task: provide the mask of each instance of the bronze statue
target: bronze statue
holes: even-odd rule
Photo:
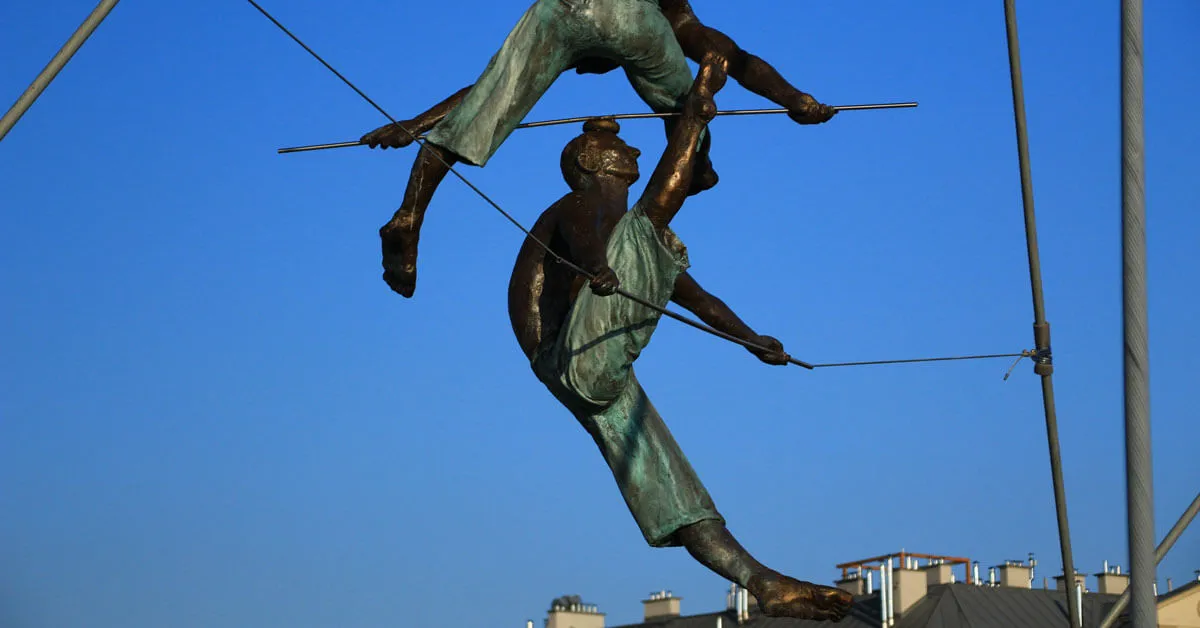
[[[654,547],[685,547],[694,558],[713,571],[751,591],[765,615],[840,621],[853,600],[847,592],[794,579],[763,566],[731,536],[720,513],[636,378],[631,365],[647,345],[660,317],[658,312],[614,293],[619,286],[661,308],[670,300],[692,312],[710,326],[769,349],[756,357],[769,364],[784,364],[787,357],[779,340],[756,333],[719,299],[706,292],[688,273],[688,251],[668,226],[690,192],[705,128],[717,110],[711,97],[725,84],[729,61],[715,54],[704,60],[665,151],[639,200],[628,210],[630,186],[639,178],[638,151],[618,137],[619,125],[610,119],[587,122],[582,135],[569,142],[561,156],[562,174],[572,190],[540,215],[519,253],[509,286],[509,311],[514,333],[536,376],[591,434],[612,470],[624,498],[648,544]],[[590,280],[555,262],[558,255],[592,275]]]
[[[401,207],[380,231],[385,282],[405,298],[414,295],[419,234],[424,215],[436,189],[454,163],[463,162],[482,167],[562,72],[573,68],[579,73],[603,73],[622,67],[636,92],[656,112],[680,112],[693,79],[686,58],[699,62],[709,53],[717,53],[729,62],[729,74],[744,87],[788,109],[794,121],[804,124],[822,123],[832,118],[837,111],[792,86],[765,61],[739,48],[728,36],[699,22],[686,0],[536,0],[516,25],[477,82],[409,121],[386,125],[362,136],[362,143],[382,148],[407,146],[416,135],[430,132],[413,166]],[[693,195],[716,185],[718,178],[707,156],[709,137],[704,136],[690,190]],[[668,119],[668,136],[678,120]]]

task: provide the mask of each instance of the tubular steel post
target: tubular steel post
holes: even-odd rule
[[[1155,584],[1153,490],[1151,459],[1145,230],[1143,93],[1142,4],[1141,0],[1121,0],[1121,92],[1123,279],[1124,370],[1128,537],[1130,564],[1130,615],[1134,628],[1155,628],[1157,624]]]
[[[1072,554],[1061,460],[1052,376],[1053,372],[1049,325],[1045,317],[1040,261],[1037,240],[1033,193],[1030,167],[1015,4],[1015,0],[1004,0],[1004,4],[1018,152],[1034,316],[1034,331],[1036,350],[1034,371],[1041,376],[1044,410],[1064,576],[1067,583],[1068,611],[1071,628],[1081,628],[1082,624],[1078,606],[1078,594],[1074,586],[1075,574]]]
[[[0,121],[0,140],[2,140],[78,50],[116,5],[119,0],[102,0],[99,4],[52,59]]]
[[[1156,549],[1155,554],[1155,563],[1160,563],[1192,521],[1200,510],[1200,494],[1198,494],[1189,507],[1183,514]],[[1130,597],[1130,590],[1128,587],[1101,622],[1100,628],[1110,628],[1128,604]]]

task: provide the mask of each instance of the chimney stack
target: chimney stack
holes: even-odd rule
[[[1032,566],[1019,561],[1010,560],[996,567],[999,573],[999,585],[1003,587],[1030,589],[1032,581]]]
[[[893,578],[894,604],[894,616],[901,619],[909,609],[927,595],[928,577],[926,573],[920,569],[915,558],[901,562],[904,567],[891,570],[889,575]]]
[[[605,615],[599,611],[597,606],[584,603],[578,595],[559,597],[553,601],[547,617],[546,628],[605,628]]]
[[[929,564],[921,568],[925,572],[926,576],[927,586],[933,586],[943,584],[950,584],[954,583],[954,576],[952,566],[944,561],[944,560],[932,560]]]
[[[643,600],[644,610],[644,620],[649,621],[653,619],[671,617],[678,617],[681,613],[681,598],[675,597],[670,591],[662,590],[661,591],[650,594],[649,599]]]
[[[1120,595],[1126,590],[1129,584],[1129,578],[1128,574],[1123,574],[1120,565],[1110,567],[1108,561],[1104,561],[1104,570],[1100,573],[1095,574],[1098,584],[1098,592],[1101,594]]]
[[[836,582],[836,588],[840,589],[854,596],[864,595],[866,592],[866,581],[863,577],[862,572],[858,570],[851,570],[845,578]]]
[[[1087,593],[1086,584],[1086,576],[1077,570],[1075,571],[1075,581],[1071,586],[1077,584],[1083,587],[1083,591]],[[1065,575],[1060,575],[1055,577],[1056,583],[1056,590],[1061,591],[1067,591],[1067,585]]]

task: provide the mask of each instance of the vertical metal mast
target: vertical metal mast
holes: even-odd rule
[[[1151,462],[1145,224],[1145,201],[1142,20],[1142,2],[1138,0],[1121,0],[1121,86],[1123,305],[1125,420],[1128,536],[1131,580],[1130,613],[1134,628],[1153,628],[1157,626],[1157,613],[1154,587],[1157,572],[1155,559],[1152,467]]]

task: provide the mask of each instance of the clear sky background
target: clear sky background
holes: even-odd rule
[[[638,621],[648,591],[672,588],[688,614],[722,608],[726,584],[678,550],[646,547],[591,439],[533,377],[510,332],[504,292],[521,235],[460,183],[449,178],[428,213],[416,299],[402,300],[380,280],[378,230],[398,205],[414,152],[353,149],[279,156],[278,147],[353,139],[386,121],[246,3],[166,3],[124,1],[0,146],[0,625],[8,627],[516,626],[543,617],[553,597],[576,592],[608,614],[609,625]],[[1018,351],[1032,346],[1030,296],[1001,2],[692,2],[699,16],[773,63],[800,87],[831,104],[919,100],[918,110],[847,113],[820,127],[801,127],[778,115],[714,121],[718,188],[689,201],[674,226],[690,249],[696,277],[762,333],[776,335],[797,358],[826,362]],[[1061,572],[1039,381],[1026,360],[1005,383],[1006,361],[818,370],[766,366],[738,347],[665,320],[638,365],[640,377],[741,541],[767,564],[796,576],[831,583],[837,563],[903,549],[972,557],[987,566],[1037,553],[1039,579]],[[1123,449],[1117,2],[1072,1],[1018,6],[1048,319],[1053,327],[1059,418],[1077,568],[1095,574],[1104,560],[1127,565]],[[1200,489],[1200,429],[1192,395],[1200,369],[1198,116],[1200,3],[1171,0],[1146,3],[1146,136],[1155,513],[1160,538]],[[294,0],[265,6],[399,119],[413,115],[474,80],[528,4],[471,0],[434,3]],[[486,168],[462,171],[527,225],[564,191],[557,155],[578,127],[517,131]],[[0,96],[8,107],[95,5],[89,0],[0,4]],[[564,75],[529,119],[645,110],[619,72],[605,77]],[[1200,532],[1189,530],[1159,570],[1180,585],[1200,566]],[[657,121],[624,125],[648,172],[665,143]],[[732,83],[717,98],[723,108],[771,106]]]

